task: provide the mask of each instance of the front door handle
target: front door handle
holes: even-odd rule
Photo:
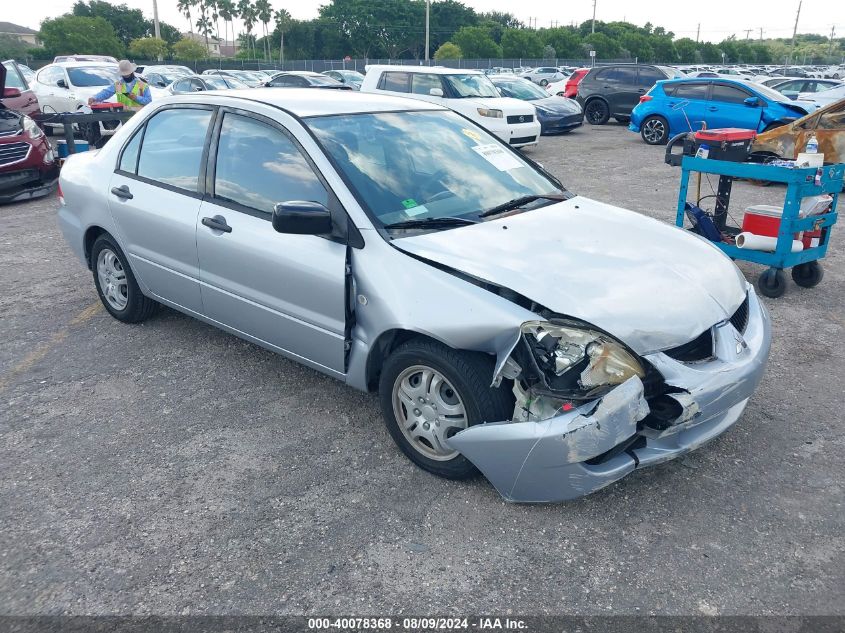
[[[711,106],[707,108],[709,112],[714,112],[718,110],[718,108],[714,106]]]
[[[215,230],[217,230],[226,233],[232,233],[232,227],[227,224],[225,217],[218,215],[211,217],[204,217],[201,221],[203,225]]]
[[[111,189],[111,193],[116,196],[123,199],[132,199],[133,195],[130,191],[127,185],[123,185],[119,187],[114,187]]]

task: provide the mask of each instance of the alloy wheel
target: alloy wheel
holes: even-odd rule
[[[111,249],[105,248],[100,251],[97,260],[97,273],[101,291],[107,302],[114,310],[121,311],[125,309],[129,300],[126,273],[120,260]]]
[[[662,120],[656,118],[652,118],[645,122],[643,126],[643,136],[649,143],[656,144],[662,142],[666,135],[666,127]]]

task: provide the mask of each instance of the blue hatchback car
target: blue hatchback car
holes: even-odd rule
[[[761,132],[791,122],[816,109],[812,104],[796,103],[784,95],[768,87],[743,81],[718,78],[697,78],[658,81],[651,90],[640,98],[640,102],[632,111],[629,130],[640,133],[645,142],[652,145],[664,144],[672,135],[701,129],[703,122],[710,129],[731,127],[755,130]]]

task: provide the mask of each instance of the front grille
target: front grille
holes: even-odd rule
[[[507,123],[512,124],[529,123],[534,121],[534,115],[530,114],[525,115],[511,115],[507,117]]]
[[[531,143],[535,141],[537,137],[535,136],[529,136],[527,137],[518,137],[510,139],[510,144],[515,145]]]
[[[744,333],[748,324],[749,316],[749,298],[747,294],[745,299],[739,307],[731,317],[730,322],[739,333]]]
[[[677,347],[667,350],[663,353],[674,359],[683,362],[694,362],[707,360],[713,357],[713,340],[712,329],[708,329],[703,333],[693,340]]]
[[[30,151],[30,144],[23,142],[12,143],[0,144],[0,165],[15,163],[25,159]]]
[[[16,136],[17,135],[21,134],[21,130],[19,129],[12,129],[14,130],[0,131],[0,137]]]

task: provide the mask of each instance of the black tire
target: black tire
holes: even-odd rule
[[[794,282],[799,286],[806,288],[811,288],[816,286],[822,281],[824,274],[823,268],[820,263],[816,261],[812,261],[792,267],[791,275]]]
[[[595,98],[586,102],[584,109],[585,118],[591,125],[603,125],[607,123],[610,117],[610,113],[608,105],[605,101],[599,98]]]
[[[544,78],[540,80],[539,85],[544,87],[548,85],[549,83],[550,82],[546,79]]]
[[[653,115],[646,118],[641,125],[641,137],[648,145],[665,145],[669,138],[669,128],[667,120],[661,116]]]
[[[155,311],[159,304],[142,294],[125,255],[112,237],[105,233],[97,237],[91,249],[90,260],[95,286],[101,301],[108,312],[115,318],[126,323],[137,323],[148,319]],[[115,254],[126,277],[126,306],[122,309],[118,309],[113,306],[106,297],[102,288],[98,271],[98,262],[100,253],[107,250]]]
[[[780,121],[776,121],[767,125],[764,129],[762,133],[764,133],[777,128],[781,127],[785,125],[785,123]]]
[[[776,298],[780,297],[785,293],[786,287],[786,280],[783,271],[779,269],[769,268],[758,277],[757,286],[760,292],[765,296],[771,298]]]
[[[418,365],[429,367],[442,374],[453,387],[464,407],[468,426],[486,422],[508,420],[512,418],[514,409],[514,398],[506,382],[500,388],[490,388],[494,367],[494,358],[485,354],[455,350],[437,342],[426,339],[412,339],[398,347],[384,362],[379,382],[379,398],[388,432],[405,455],[418,466],[431,473],[448,479],[463,479],[477,475],[477,469],[461,453],[445,461],[429,458],[414,446],[403,433],[394,410],[394,385],[405,370]]]

